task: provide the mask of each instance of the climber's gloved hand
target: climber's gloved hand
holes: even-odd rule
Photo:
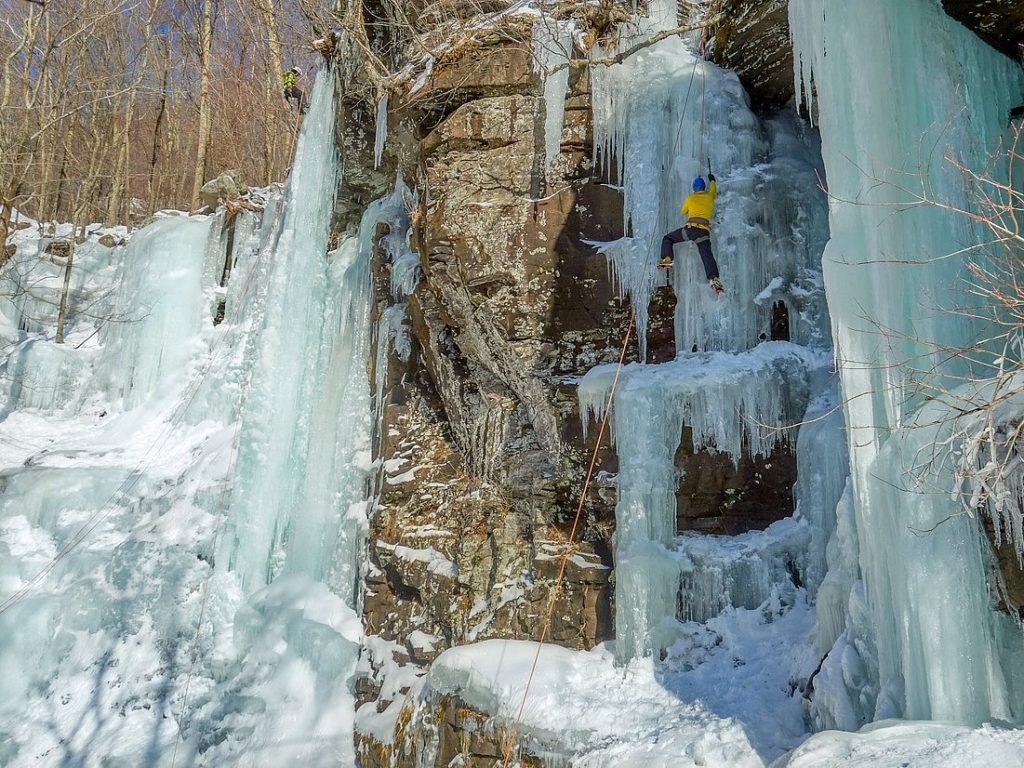
[[[716,178],[714,174],[709,172],[708,179],[709,177],[709,181],[714,182],[716,181]]]

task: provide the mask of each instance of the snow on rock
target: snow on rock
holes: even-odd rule
[[[654,668],[648,662],[620,671],[608,651],[577,652],[553,646],[543,646],[522,714],[523,739],[535,749],[547,747],[568,755],[577,753],[575,764],[590,766],[633,766],[672,756],[682,766],[699,764],[694,757],[701,754],[707,765],[763,766],[740,726],[717,717],[698,704],[685,704],[658,684]],[[508,722],[514,719],[524,694],[537,647],[532,642],[495,640],[448,650],[435,661],[425,683],[432,692],[456,694],[470,706]],[[652,746],[655,734],[664,735],[668,740]]]
[[[380,549],[392,552],[396,557],[410,563],[423,563],[429,572],[455,579],[458,575],[458,566],[433,548],[423,549],[416,549],[400,545],[396,545],[378,541],[377,545]]]
[[[813,622],[813,614],[803,597],[785,602],[773,596],[755,610],[731,609],[706,625],[690,622],[681,625],[680,636],[661,662],[640,658],[622,668],[609,648],[601,646],[589,652],[544,645],[523,707],[522,738],[529,751],[590,768],[696,766],[728,768],[765,765],[805,738],[799,695],[792,695],[787,670],[809,663],[800,654],[799,640]],[[538,646],[533,642],[492,640],[447,650],[432,665],[421,696],[453,694],[473,708],[494,717],[497,725],[510,723],[520,709]]]

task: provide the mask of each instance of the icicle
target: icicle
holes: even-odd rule
[[[574,24],[570,22],[556,21],[541,13],[533,28],[533,51],[535,67],[542,78],[544,86],[545,120],[545,175],[550,176],[552,165],[560,150],[564,120],[565,101],[568,89],[569,75],[568,65],[572,52]]]
[[[681,562],[682,580],[680,592],[680,620],[706,622],[729,607],[753,609],[759,607],[775,593],[785,589],[791,595],[796,590],[789,572],[791,565],[808,546],[809,530],[791,517],[772,524],[766,531],[754,531],[731,537],[700,535],[684,535],[677,540],[676,555]]]
[[[388,116],[389,92],[385,91],[379,100],[377,106],[374,157],[374,169],[379,168],[382,160],[388,133]]]
[[[400,359],[406,360],[411,351],[410,342],[404,320],[407,307],[405,303],[388,306],[381,314],[377,322],[376,337],[376,352],[374,368],[374,379],[376,384],[375,403],[378,422],[383,419],[385,400],[384,386],[387,380],[388,357],[392,349],[397,353]]]

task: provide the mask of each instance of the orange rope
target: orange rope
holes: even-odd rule
[[[582,488],[575,516],[569,533],[567,545],[562,555],[555,588],[549,601],[547,613],[523,695],[512,730],[504,745],[502,768],[509,768],[515,743],[518,737],[523,713],[529,692],[539,660],[539,656],[551,625],[555,603],[563,591],[563,580],[569,558],[574,551],[574,539],[581,518],[586,496],[596,465],[601,444],[607,425],[615,392],[625,360],[626,353],[635,323],[636,307],[633,305],[615,374],[608,396],[586,476]]]

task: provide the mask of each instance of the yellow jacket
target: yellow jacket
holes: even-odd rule
[[[687,197],[681,207],[681,213],[686,219],[686,225],[703,229],[710,231],[710,226],[713,213],[715,200],[717,193],[717,182],[713,179],[709,185],[708,190],[703,192],[694,192]]]

